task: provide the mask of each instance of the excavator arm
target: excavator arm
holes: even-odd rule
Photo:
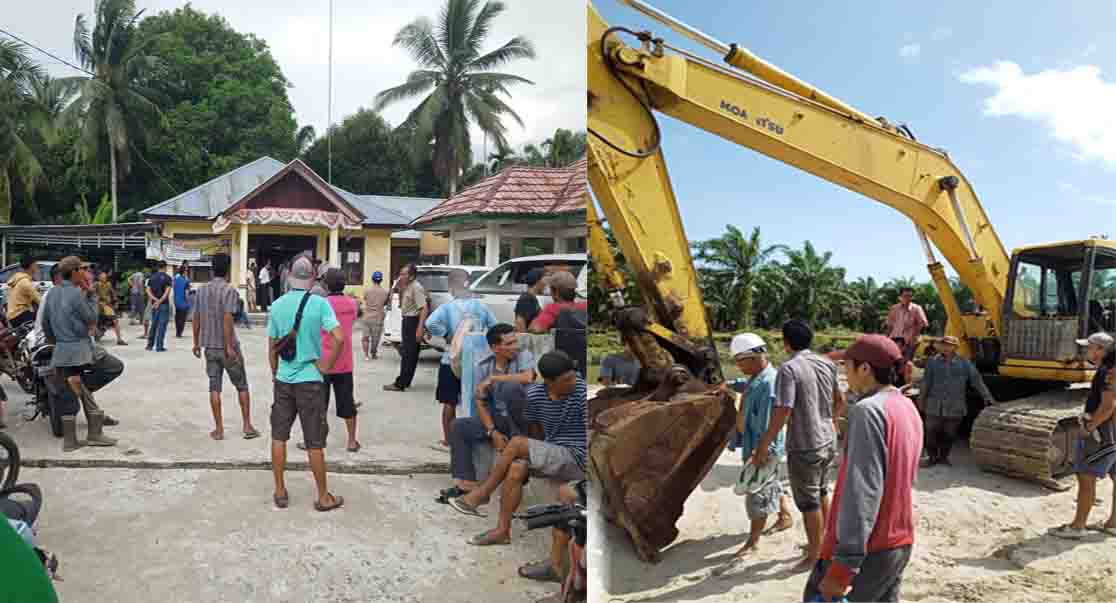
[[[717,362],[708,352],[709,330],[695,270],[661,148],[655,112],[666,114],[896,209],[912,220],[923,244],[930,270],[948,315],[948,331],[966,344],[961,353],[968,354],[967,342],[996,336],[1006,294],[1009,257],[968,181],[943,151],[923,145],[904,129],[870,117],[770,65],[736,45],[725,45],[668,18],[640,2],[625,2],[672,25],[705,45],[725,52],[726,67],[673,47],[647,33],[609,27],[591,5],[589,9],[588,85],[589,177],[592,189],[651,310],[647,328],[665,345]],[[975,302],[987,312],[981,319],[963,318],[929,242],[933,243],[973,293]],[[690,367],[702,365],[701,359],[685,354],[678,360]],[[707,209],[729,214],[747,209],[719,206]],[[713,367],[705,367],[704,375],[720,374]]]

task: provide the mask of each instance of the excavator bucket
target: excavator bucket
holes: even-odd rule
[[[697,394],[679,394],[666,401],[632,400],[616,394],[617,390],[606,390],[589,402],[591,431],[590,450],[592,470],[602,492],[608,518],[628,532],[640,559],[649,562],[658,562],[660,550],[675,540],[678,534],[676,523],[683,511],[684,502],[707,474],[726,445],[730,432],[735,426],[736,412],[732,396],[714,391]]]

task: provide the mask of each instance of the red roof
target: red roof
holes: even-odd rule
[[[587,160],[583,159],[566,168],[542,168],[522,166],[510,166],[498,173],[467,188],[436,206],[414,220],[412,226],[427,225],[452,218],[467,217],[483,218],[487,216],[525,217],[546,216],[584,212],[587,194]]]

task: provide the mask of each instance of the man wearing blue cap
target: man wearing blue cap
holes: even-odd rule
[[[362,346],[365,360],[370,360],[378,357],[378,349],[383,330],[383,326],[386,314],[385,309],[390,311],[390,292],[382,286],[383,275],[379,270],[372,274],[372,285],[365,288],[363,315],[361,322],[364,332],[362,339]]]

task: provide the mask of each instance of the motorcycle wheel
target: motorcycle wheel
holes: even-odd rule
[[[63,437],[63,431],[62,416],[55,410],[53,402],[48,397],[47,406],[47,410],[52,434],[56,437]]]
[[[20,465],[20,456],[18,447],[13,439],[5,433],[0,432],[0,446],[5,450],[5,456],[0,459],[0,488],[5,490],[12,487],[16,484],[18,477]]]
[[[35,389],[34,382],[32,377],[22,373],[15,379],[17,383],[26,394],[35,394]]]

